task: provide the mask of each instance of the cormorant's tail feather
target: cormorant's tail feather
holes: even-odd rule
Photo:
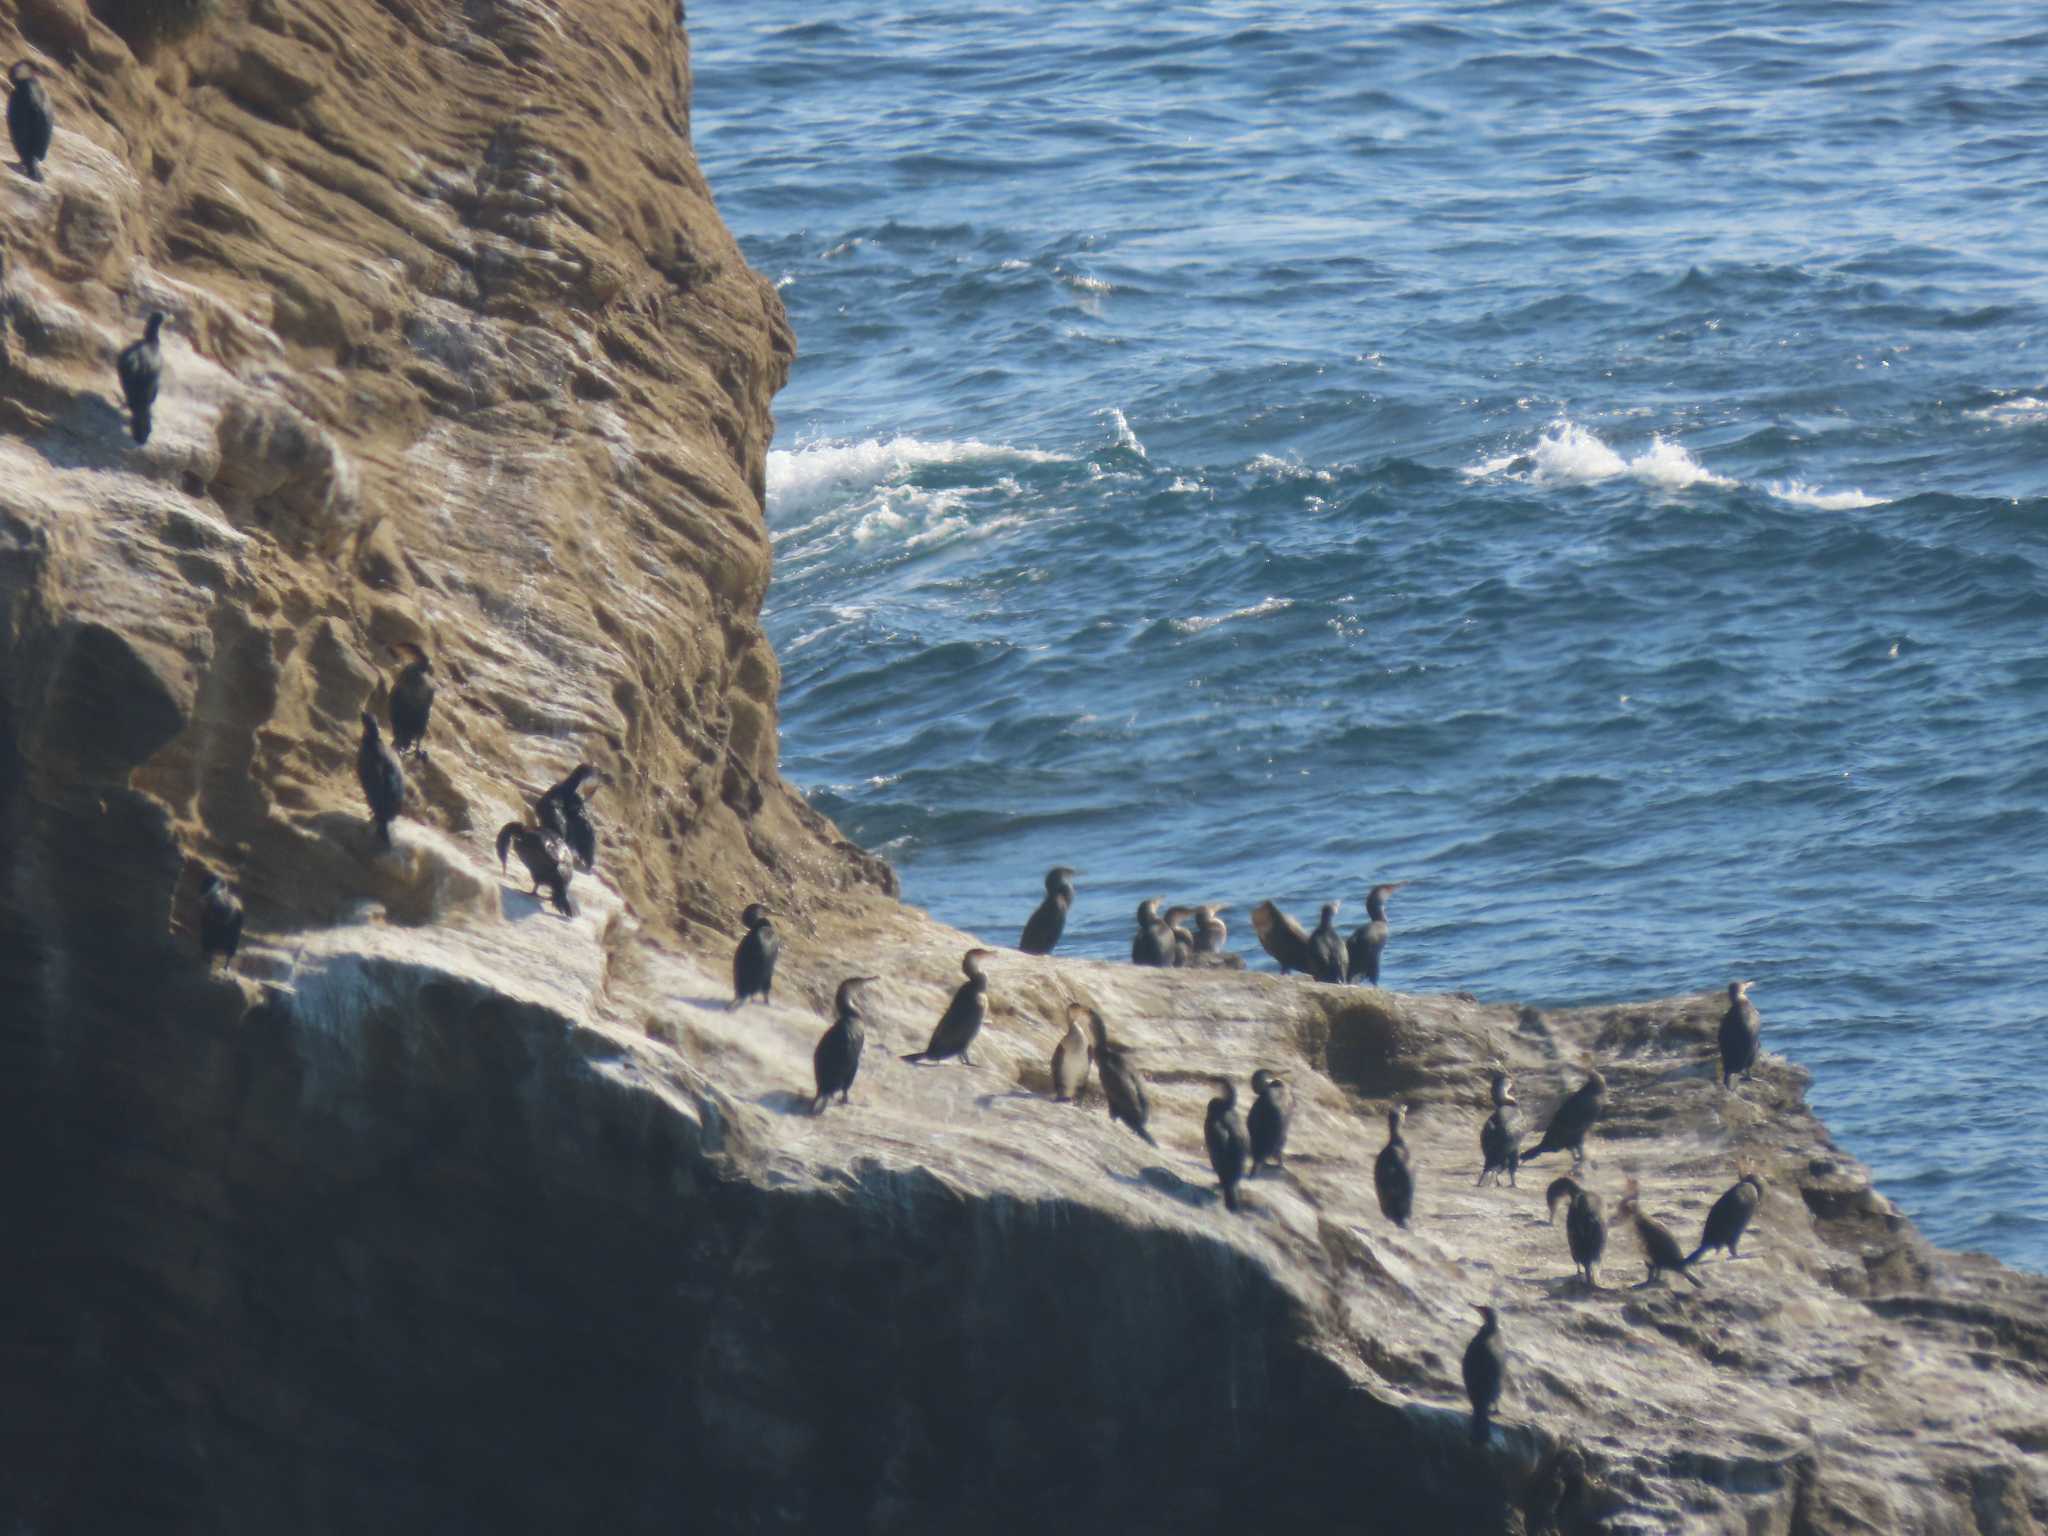
[[[1708,1250],[1709,1244],[1703,1241],[1701,1245],[1696,1249],[1684,1260],[1684,1264],[1688,1267],[1698,1262]]]
[[[1490,1436],[1490,1410],[1475,1408],[1471,1416],[1470,1433],[1472,1442],[1477,1445],[1486,1444]]]
[[[905,1054],[900,1058],[907,1062],[921,1062],[927,1059],[928,1051],[922,1050]]]
[[[1227,1210],[1234,1212],[1238,1211],[1239,1204],[1235,1187],[1230,1185],[1223,1185],[1223,1197]]]
[[[1697,1288],[1704,1288],[1704,1281],[1692,1272],[1690,1268],[1681,1266],[1679,1272]]]
[[[1149,1131],[1143,1126],[1134,1127],[1137,1134],[1145,1141],[1156,1148],[1158,1144]]]
[[[135,442],[139,445],[146,444],[151,434],[152,426],[151,412],[147,407],[133,409],[131,423],[131,433]]]

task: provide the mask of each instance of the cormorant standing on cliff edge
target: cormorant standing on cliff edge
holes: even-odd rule
[[[1504,1171],[1514,1188],[1520,1157],[1520,1140],[1524,1129],[1513,1091],[1513,1079],[1505,1070],[1495,1069],[1491,1079],[1492,1111],[1482,1127],[1480,1138],[1483,1160],[1482,1172],[1476,1182],[1482,1186],[1491,1174],[1496,1184]]]
[[[160,334],[167,318],[162,311],[153,311],[148,318],[144,336],[122,350],[117,359],[117,371],[131,419],[131,434],[138,445],[146,444],[151,434],[153,405],[158,395],[162,369]]]
[[[1262,1167],[1268,1164],[1283,1166],[1285,1149],[1293,1108],[1291,1090],[1278,1074],[1263,1068],[1255,1071],[1251,1079],[1255,1101],[1246,1117],[1252,1176],[1256,1176]]]
[[[1095,1044],[1095,1063],[1111,1119],[1125,1124],[1146,1142],[1156,1147],[1157,1143],[1147,1128],[1149,1105],[1142,1079],[1128,1059],[1128,1047],[1110,1042],[1101,1013],[1088,1008]]]
[[[1245,969],[1242,957],[1227,950],[1228,927],[1218,914],[1229,909],[1227,904],[1216,905],[1204,904],[1194,908],[1195,925],[1192,950],[1185,960],[1190,966],[1239,970]]]
[[[41,162],[47,158],[53,137],[54,119],[47,94],[39,80],[40,66],[30,60],[20,60],[11,67],[9,77],[11,86],[7,117],[11,141],[28,177],[39,182],[43,180]]]
[[[1239,1210],[1237,1187],[1246,1175],[1248,1154],[1247,1135],[1236,1105],[1236,1088],[1230,1079],[1218,1079],[1218,1095],[1209,1101],[1205,1120],[1204,1137],[1210,1161],[1221,1185],[1226,1208],[1233,1213]]]
[[[1339,983],[1344,980],[1346,965],[1346,951],[1344,942],[1335,925],[1335,917],[1342,903],[1332,901],[1322,905],[1319,924],[1309,939],[1312,978],[1320,982]]]
[[[233,891],[219,875],[209,871],[200,888],[202,903],[200,934],[202,953],[210,967],[216,957],[223,958],[230,970],[237,951],[244,921],[243,907]]]
[[[1409,1151],[1401,1133],[1402,1122],[1406,1113],[1405,1107],[1397,1104],[1388,1110],[1388,1141],[1375,1159],[1374,1180],[1380,1206],[1384,1214],[1398,1226],[1405,1229],[1413,1209],[1415,1182]]]
[[[1345,981],[1355,982],[1361,979],[1373,987],[1379,984],[1380,958],[1390,934],[1385,905],[1393,893],[1403,887],[1403,883],[1377,885],[1370,890],[1366,898],[1368,922],[1353,931],[1346,946]]]
[[[423,649],[415,643],[401,642],[390,648],[399,656],[409,658],[392,687],[388,701],[392,749],[402,757],[408,753],[423,761],[427,755],[422,744],[436,694],[431,662]]]
[[[1724,1088],[1730,1087],[1734,1076],[1738,1073],[1747,1081],[1760,1052],[1760,1014],[1747,995],[1754,982],[1742,980],[1730,982],[1728,986],[1729,1007],[1723,1017],[1719,1032],[1719,1045],[1722,1069],[1721,1083]]]
[[[374,715],[365,710],[361,715],[362,732],[358,755],[358,775],[378,837],[385,848],[392,847],[391,824],[401,812],[406,798],[406,780],[397,758],[384,744]]]
[[[1269,899],[1255,907],[1251,914],[1253,926],[1262,947],[1284,972],[1297,971],[1313,975],[1315,961],[1310,949],[1309,936],[1293,918]]]
[[[1483,1319],[1482,1326],[1469,1342],[1462,1363],[1463,1378],[1472,1409],[1470,1433],[1473,1444],[1484,1445],[1490,1437],[1491,1416],[1503,1393],[1507,1375],[1504,1349],[1500,1340],[1497,1313],[1491,1306],[1478,1306],[1477,1310]]]
[[[814,1073],[816,1092],[811,1110],[814,1115],[822,1112],[833,1092],[839,1094],[842,1105],[850,1103],[850,1089],[856,1078],[865,1042],[864,1018],[858,1000],[859,989],[878,978],[871,976],[845,978],[839,985],[835,995],[835,1020],[819,1040],[814,1052]]]
[[[1081,1022],[1089,1016],[1089,1010],[1078,1004],[1069,1004],[1067,1011],[1068,1023],[1066,1032],[1056,1046],[1052,1057],[1051,1074],[1055,1100],[1062,1102],[1077,1100],[1086,1083],[1092,1058],[1090,1043]]]
[[[765,1003],[769,1001],[776,964],[779,957],[780,942],[771,920],[771,914],[764,904],[754,903],[743,909],[742,920],[746,931],[736,947],[733,964],[734,988],[734,1009],[755,996]]]
[[[959,986],[924,1050],[906,1054],[902,1059],[911,1062],[938,1062],[957,1055],[969,1066],[973,1065],[969,1052],[971,1045],[986,1021],[988,980],[982,968],[982,961],[994,957],[995,951],[972,948],[963,955],[962,968],[967,980]]]
[[[1559,1202],[1569,1200],[1565,1226],[1569,1250],[1581,1276],[1590,1289],[1598,1289],[1598,1267],[1604,1252],[1607,1232],[1603,1201],[1599,1195],[1586,1189],[1568,1175],[1553,1181],[1545,1194],[1550,1220],[1554,1223]]]
[[[1738,1182],[1720,1196],[1706,1217],[1699,1246],[1685,1259],[1688,1265],[1696,1263],[1711,1249],[1725,1249],[1731,1258],[1739,1257],[1737,1247],[1758,1206],[1765,1190],[1765,1183],[1761,1175],[1749,1170],[1742,1170]]]
[[[1655,1283],[1666,1270],[1681,1274],[1696,1287],[1704,1289],[1704,1282],[1688,1268],[1691,1262],[1669,1230],[1642,1212],[1637,1181],[1632,1177],[1627,1181],[1625,1195],[1617,1213],[1633,1218],[1648,1270],[1643,1286]]]
[[[1519,1160],[1529,1161],[1555,1150],[1571,1150],[1575,1168],[1583,1160],[1585,1137],[1604,1111],[1605,1079],[1598,1070],[1590,1070],[1585,1083],[1562,1101],[1554,1111],[1541,1140],[1535,1148],[1523,1151]]]
[[[1059,865],[1048,871],[1044,879],[1045,897],[1028,920],[1017,947],[1025,953],[1042,956],[1051,953],[1062,936],[1067,915],[1076,894],[1072,879],[1079,871]]]
[[[512,821],[501,827],[496,840],[497,853],[504,871],[508,852],[517,851],[532,881],[531,894],[538,895],[543,886],[547,888],[550,902],[561,915],[572,917],[576,915],[567,895],[571,876],[568,847],[554,833]]]
[[[1132,964],[1168,968],[1178,964],[1177,946],[1171,927],[1158,915],[1159,898],[1149,898],[1140,903],[1136,916],[1137,927],[1131,950]]]
[[[543,794],[534,804],[539,825],[562,837],[573,851],[580,866],[587,871],[594,870],[597,842],[594,828],[588,818],[587,806],[581,790],[583,784],[594,776],[601,783],[604,777],[588,762],[580,764],[566,777]]]

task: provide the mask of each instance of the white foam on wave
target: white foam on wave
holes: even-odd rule
[[[1634,456],[1625,456],[1588,429],[1562,417],[1550,424],[1530,449],[1484,460],[1460,471],[1470,480],[1496,476],[1537,485],[1592,484],[1624,476],[1667,491],[1699,486],[1729,487],[1739,482],[1705,468],[1683,445],[1654,433],[1647,447]]]
[[[1770,482],[1765,489],[1774,498],[1793,504],[1826,511],[1854,510],[1886,504],[1887,498],[1867,495],[1860,490],[1827,493],[1802,481]]]
[[[1240,619],[1255,618],[1282,611],[1293,606],[1293,599],[1269,596],[1256,604],[1214,616],[1197,615],[1169,621],[1171,627],[1185,634],[1198,634],[1222,624]]]
[[[1057,456],[1037,450],[988,443],[975,439],[929,441],[907,435],[885,440],[872,438],[854,442],[815,442],[790,450],[773,450],[768,455],[766,479],[769,518],[772,524],[813,515],[901,482],[923,467],[969,463],[1029,463],[1054,461]]]
[[[1131,452],[1143,459],[1149,458],[1146,448],[1137,436],[1120,408],[1111,407],[1099,413],[1107,418],[1114,434],[1114,446]]]
[[[1330,471],[1315,469],[1296,460],[1283,458],[1267,453],[1259,453],[1246,465],[1247,471],[1253,474],[1283,479],[1304,479],[1323,484],[1334,484],[1335,477]]]
[[[2029,396],[2022,396],[1998,402],[1990,406],[1964,412],[1966,418],[1994,421],[2006,425],[2031,425],[2048,422],[2048,399]]]

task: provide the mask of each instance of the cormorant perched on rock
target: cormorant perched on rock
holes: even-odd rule
[[[1686,1258],[1687,1266],[1696,1263],[1711,1249],[1725,1249],[1731,1258],[1738,1257],[1737,1247],[1765,1192],[1763,1176],[1744,1169],[1739,1180],[1719,1197],[1706,1217],[1699,1246]]]
[[[1365,898],[1369,922],[1354,930],[1346,946],[1345,981],[1352,982],[1363,980],[1374,987],[1379,983],[1380,959],[1390,932],[1386,914],[1386,904],[1392,893],[1403,887],[1401,883],[1376,885]]]
[[[871,976],[845,978],[839,985],[835,995],[835,1020],[819,1040],[814,1052],[814,1073],[816,1092],[811,1109],[813,1115],[821,1113],[832,1094],[837,1093],[843,1105],[850,1102],[850,1089],[856,1078],[865,1044],[864,1018],[858,1002],[859,989],[878,978]]]
[[[1630,1178],[1617,1213],[1633,1219],[1648,1270],[1645,1286],[1656,1282],[1664,1271],[1680,1273],[1696,1287],[1704,1288],[1704,1282],[1689,1269],[1690,1260],[1669,1230],[1642,1212],[1637,1180]]]
[[[581,785],[594,776],[603,781],[591,763],[581,763],[564,779],[545,792],[535,803],[535,811],[540,825],[564,838],[585,871],[594,869],[597,845],[595,831],[589,819]]]
[[[1586,1189],[1568,1175],[1552,1181],[1545,1195],[1550,1221],[1555,1222],[1558,1203],[1569,1200],[1565,1225],[1569,1250],[1581,1276],[1589,1288],[1598,1289],[1598,1270],[1607,1238],[1607,1228],[1603,1202],[1598,1194]]]
[[[1242,957],[1227,950],[1228,927],[1218,914],[1228,909],[1227,905],[1204,905],[1196,906],[1193,913],[1195,924],[1192,949],[1183,962],[1191,966],[1240,970],[1245,969]]]
[[[1217,1083],[1218,1096],[1209,1100],[1205,1122],[1204,1137],[1211,1165],[1220,1182],[1226,1208],[1234,1213],[1239,1210],[1237,1188],[1246,1175],[1248,1163],[1248,1140],[1245,1126],[1237,1108],[1237,1097],[1234,1082],[1220,1078]]]
[[[1071,878],[1079,872],[1063,865],[1048,871],[1044,879],[1045,896],[1025,925],[1018,947],[1025,953],[1039,955],[1050,954],[1062,936],[1067,915],[1076,894]]]
[[[1171,963],[1176,967],[1184,967],[1194,964],[1196,937],[1185,925],[1187,919],[1194,914],[1194,907],[1176,906],[1167,910],[1161,919],[1173,941],[1173,958]]]
[[[1747,1081],[1760,1052],[1761,1015],[1746,994],[1755,983],[1745,980],[1730,982],[1728,986],[1729,1006],[1722,1019],[1719,1032],[1719,1045],[1722,1069],[1721,1084],[1726,1089],[1738,1073]]]
[[[237,951],[244,921],[243,907],[233,891],[219,875],[209,872],[201,886],[202,907],[200,925],[201,948],[210,968],[215,957],[223,958],[230,969]]]
[[[906,1054],[902,1059],[912,1062],[939,1062],[957,1055],[968,1065],[973,1065],[969,1052],[971,1045],[986,1021],[988,980],[982,969],[982,961],[994,957],[995,951],[971,948],[963,957],[962,968],[967,980],[959,986],[924,1050]]]
[[[1131,950],[1132,963],[1151,967],[1172,967],[1178,964],[1178,949],[1172,929],[1159,915],[1157,898],[1140,902],[1136,915],[1137,927]]]
[[[1490,1174],[1496,1183],[1503,1171],[1514,1187],[1520,1159],[1520,1142],[1524,1126],[1513,1092],[1513,1079],[1505,1070],[1495,1069],[1491,1079],[1492,1112],[1479,1133],[1484,1166],[1476,1183],[1483,1185]]]
[[[1463,1357],[1462,1373],[1472,1411],[1470,1432],[1473,1443],[1483,1445],[1490,1439],[1491,1416],[1503,1393],[1507,1376],[1505,1353],[1500,1339],[1497,1313],[1491,1306],[1479,1306],[1477,1310],[1483,1319],[1482,1326],[1469,1342]]]
[[[1309,938],[1311,963],[1310,974],[1319,982],[1339,983],[1344,980],[1346,968],[1346,952],[1344,942],[1335,925],[1335,917],[1341,906],[1340,902],[1327,902],[1322,906],[1319,925]]]
[[[552,906],[564,916],[575,916],[568,894],[571,877],[569,849],[555,833],[511,821],[502,826],[495,842],[503,871],[509,851],[517,851],[533,883],[531,893],[536,895],[546,886]]]
[[[1601,1073],[1592,1069],[1583,1085],[1563,1100],[1554,1111],[1538,1146],[1521,1152],[1521,1161],[1529,1161],[1555,1150],[1571,1150],[1575,1167],[1583,1160],[1585,1138],[1604,1110],[1606,1083]]]
[[[403,809],[407,791],[405,776],[396,756],[384,744],[374,716],[365,710],[361,715],[362,732],[358,755],[358,775],[378,837],[386,848],[392,846],[390,826]]]
[[[409,659],[393,685],[388,702],[392,748],[401,756],[410,753],[423,761],[426,757],[423,742],[436,693],[431,662],[423,649],[416,644],[405,642],[392,646],[394,652]]]
[[[1150,1145],[1157,1145],[1147,1126],[1149,1106],[1142,1079],[1128,1060],[1128,1047],[1112,1043],[1107,1036],[1106,1024],[1098,1011],[1087,1009],[1095,1043],[1095,1060],[1099,1079],[1112,1120],[1124,1123]]]
[[[1063,1102],[1077,1100],[1087,1081],[1092,1059],[1092,1048],[1081,1024],[1090,1017],[1090,1010],[1079,1004],[1069,1004],[1067,1030],[1055,1048],[1052,1059],[1051,1074],[1055,1100]]]
[[[117,359],[117,370],[131,419],[131,433],[137,445],[146,444],[151,434],[153,405],[158,395],[162,369],[160,332],[168,317],[157,310],[149,315],[144,336],[121,351]]]
[[[1388,1112],[1388,1140],[1375,1161],[1374,1180],[1380,1206],[1384,1214],[1398,1226],[1405,1228],[1413,1209],[1415,1181],[1408,1148],[1401,1134],[1401,1125],[1406,1113],[1405,1107],[1396,1104]]]
[[[754,903],[743,909],[742,921],[746,931],[736,947],[733,961],[734,1001],[732,1006],[736,1008],[751,998],[769,1001],[776,964],[779,957],[780,942],[771,920],[771,914],[764,904]]]
[[[10,138],[27,176],[36,181],[43,180],[41,162],[47,158],[53,137],[54,119],[47,94],[37,77],[41,68],[31,60],[21,60],[13,65],[9,75],[11,86],[7,115]]]
[[[1257,1069],[1251,1078],[1255,1101],[1246,1117],[1252,1176],[1268,1164],[1284,1167],[1284,1152],[1293,1110],[1291,1090],[1279,1075],[1266,1069]]]
[[[1313,975],[1315,962],[1311,952],[1309,936],[1293,918],[1269,900],[1260,903],[1251,913],[1254,929],[1265,952],[1277,962],[1283,972],[1298,971]]]

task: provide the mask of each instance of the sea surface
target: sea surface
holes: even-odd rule
[[[1140,897],[1234,901],[1232,942],[1259,960],[1248,908],[1271,896],[1312,925],[1319,901],[1342,897],[1348,930],[1371,883],[1399,880],[1385,982],[1554,1005],[1691,992],[1754,977],[1768,1047],[1812,1068],[1817,1110],[1934,1239],[2048,1269],[2044,892],[2048,892],[2048,12],[2033,4],[1771,3],[1217,4],[694,0],[695,140],[724,215],[787,306],[800,342],[768,475],[785,772],[941,919],[1012,944],[1052,863],[1083,868],[1067,949],[1123,957]]]

